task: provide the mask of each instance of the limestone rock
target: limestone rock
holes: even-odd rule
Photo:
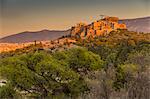
[[[118,23],[119,18],[115,17],[108,17],[108,16],[104,18],[91,23],[91,24],[86,25],[85,23],[80,23],[75,26],[71,28],[71,36],[74,37],[84,39],[89,37],[93,37],[100,36],[108,34],[112,31],[119,29],[126,29],[126,25],[121,23],[122,24]]]

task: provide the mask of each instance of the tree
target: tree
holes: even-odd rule
[[[150,62],[150,56],[149,52],[150,50],[142,49],[144,50],[139,51],[135,51],[129,54],[128,59],[125,63],[135,64],[137,67],[136,66],[137,70],[136,74],[133,79],[128,79],[127,81],[129,82],[130,81],[127,86],[128,86],[128,95],[129,99],[148,99],[150,96],[149,94],[150,90],[150,84],[148,74],[149,76],[150,64],[149,66]],[[130,78],[131,76],[130,77],[128,72],[127,74],[129,75],[125,78]]]
[[[75,49],[71,49],[67,51],[62,52],[58,52],[54,54],[54,57],[59,60],[63,60],[66,63],[68,63],[68,66],[74,70],[78,72],[81,72],[86,73],[87,71],[101,69],[103,66],[104,62],[102,61],[100,56],[93,53],[84,48],[73,48]]]
[[[33,53],[27,54],[11,57],[0,60],[0,71],[2,75],[3,78],[7,79],[7,82],[11,82],[9,84],[11,85],[13,90],[17,90],[20,92],[24,92],[24,91],[31,94],[31,96],[35,94],[37,95],[35,96],[44,97],[53,96],[63,94],[70,96],[78,95],[78,94],[87,90],[86,83],[84,83],[84,79],[81,79],[80,75],[68,67],[67,64],[63,64],[59,61],[55,59],[50,54],[43,52],[37,52]]]

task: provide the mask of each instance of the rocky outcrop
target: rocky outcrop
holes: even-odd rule
[[[105,17],[105,18],[98,20],[90,24],[80,23],[75,26],[71,28],[71,36],[74,37],[83,39],[87,38],[92,37],[100,36],[108,34],[112,31],[119,29],[126,29],[126,25],[122,23],[118,23],[119,18],[115,17]]]

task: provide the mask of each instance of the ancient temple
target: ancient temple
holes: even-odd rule
[[[120,24],[119,22],[118,24],[119,18],[115,17],[105,17],[105,18],[98,20],[90,24],[80,23],[73,27],[72,26],[71,32],[71,36],[73,37],[85,39],[85,38],[92,37],[100,36],[109,34],[111,31],[114,31],[118,29],[126,29],[126,25],[122,23]]]

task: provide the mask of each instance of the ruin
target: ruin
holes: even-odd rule
[[[71,28],[71,36],[74,37],[78,38],[85,39],[89,37],[94,37],[106,35],[110,33],[112,31],[114,31],[118,29],[126,29],[126,25],[122,23],[117,22],[119,21],[119,18],[115,17],[107,17],[109,16],[105,17],[102,19],[96,21],[90,24],[80,23],[79,23],[75,26]]]

